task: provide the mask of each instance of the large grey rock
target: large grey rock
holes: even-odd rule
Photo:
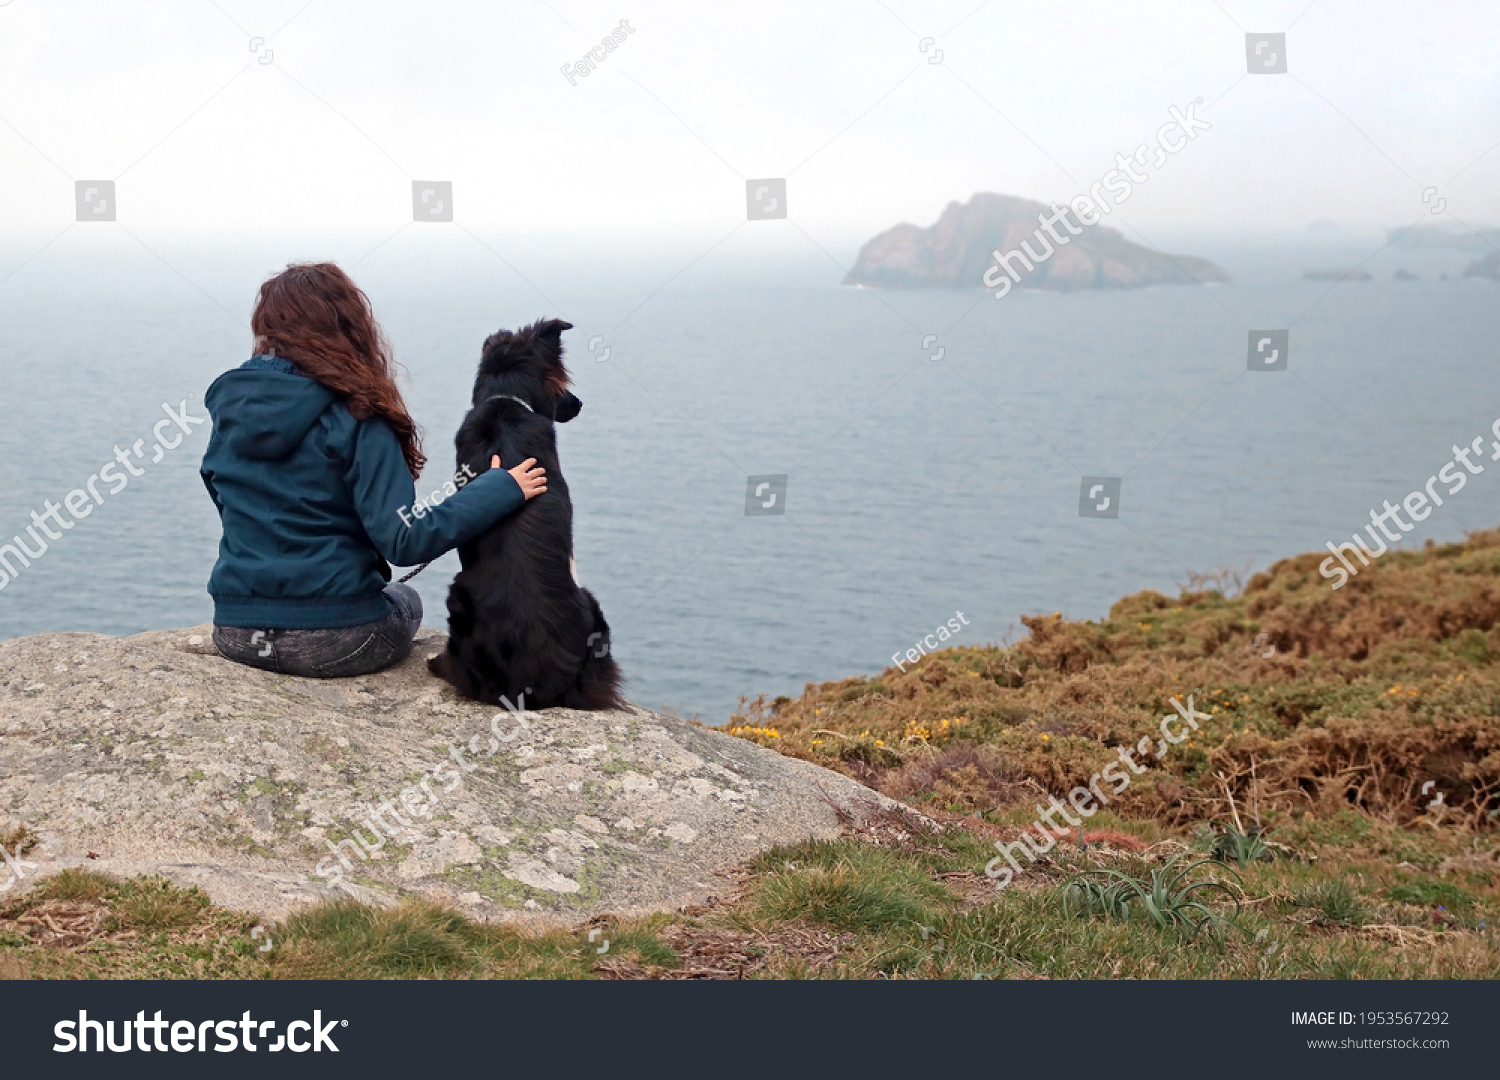
[[[445,900],[478,919],[571,923],[599,911],[633,914],[697,903],[726,887],[715,875],[778,843],[838,835],[837,811],[889,801],[837,774],[686,721],[637,709],[609,713],[509,711],[462,700],[424,668],[444,637],[424,629],[408,662],[378,675],[335,681],[302,680],[232,664],[216,655],[207,627],[117,637],[60,632],[0,642],[0,825],[26,824],[43,843],[0,870],[0,893],[65,867],[82,865],[120,875],[152,872],[203,886],[218,904],[275,918],[324,896],[349,895],[380,904],[407,894]]]

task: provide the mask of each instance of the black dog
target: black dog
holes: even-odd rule
[[[572,506],[558,460],[554,423],[568,422],[580,412],[581,402],[571,393],[559,335],[572,324],[552,318],[514,332],[500,331],[485,340],[470,411],[456,436],[457,464],[478,473],[490,467],[491,455],[499,454],[503,467],[512,468],[531,457],[546,470],[546,490],[483,535],[459,547],[462,568],[451,587],[447,603],[450,631],[446,650],[429,660],[429,669],[469,698],[500,705],[502,696],[516,707],[596,710],[621,708],[621,674],[611,655],[609,630],[595,597],[574,580],[572,565]]]

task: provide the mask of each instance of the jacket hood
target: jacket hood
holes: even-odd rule
[[[240,367],[218,377],[205,394],[205,403],[213,420],[215,432],[221,436],[233,452],[252,459],[279,460],[293,452],[337,395],[317,381],[297,373],[293,363],[281,357],[256,355]]]

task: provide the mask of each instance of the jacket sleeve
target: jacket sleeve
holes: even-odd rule
[[[212,478],[212,473],[207,470],[200,470],[200,476],[221,519],[223,515],[223,505],[214,486]]]
[[[214,473],[208,466],[208,462],[215,448],[216,436],[211,433],[209,444],[200,467],[200,476],[220,518],[223,516],[223,505],[214,483]]]
[[[434,481],[437,499],[428,494],[426,504],[418,508],[416,491],[397,438],[383,420],[375,418],[355,423],[344,477],[366,532],[380,554],[397,567],[425,563],[485,532],[503,517],[524,505],[525,499],[517,481],[504,469],[489,469],[474,478],[462,477],[463,485],[453,480],[450,486]]]

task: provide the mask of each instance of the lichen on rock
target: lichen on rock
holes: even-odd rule
[[[701,903],[725,886],[714,877],[776,844],[839,834],[837,809],[888,801],[847,778],[681,719],[636,708],[600,714],[561,709],[517,713],[459,699],[424,667],[444,637],[424,629],[408,661],[377,675],[332,681],[302,679],[236,665],[217,656],[207,626],[118,637],[58,632],[0,642],[0,825],[26,827],[40,840],[0,889],[26,888],[39,877],[80,864],[119,876],[158,872],[182,884],[200,884],[218,904],[277,918],[306,903],[343,894],[384,905],[406,895],[441,900],[478,919],[569,923],[603,910],[628,915]]]

